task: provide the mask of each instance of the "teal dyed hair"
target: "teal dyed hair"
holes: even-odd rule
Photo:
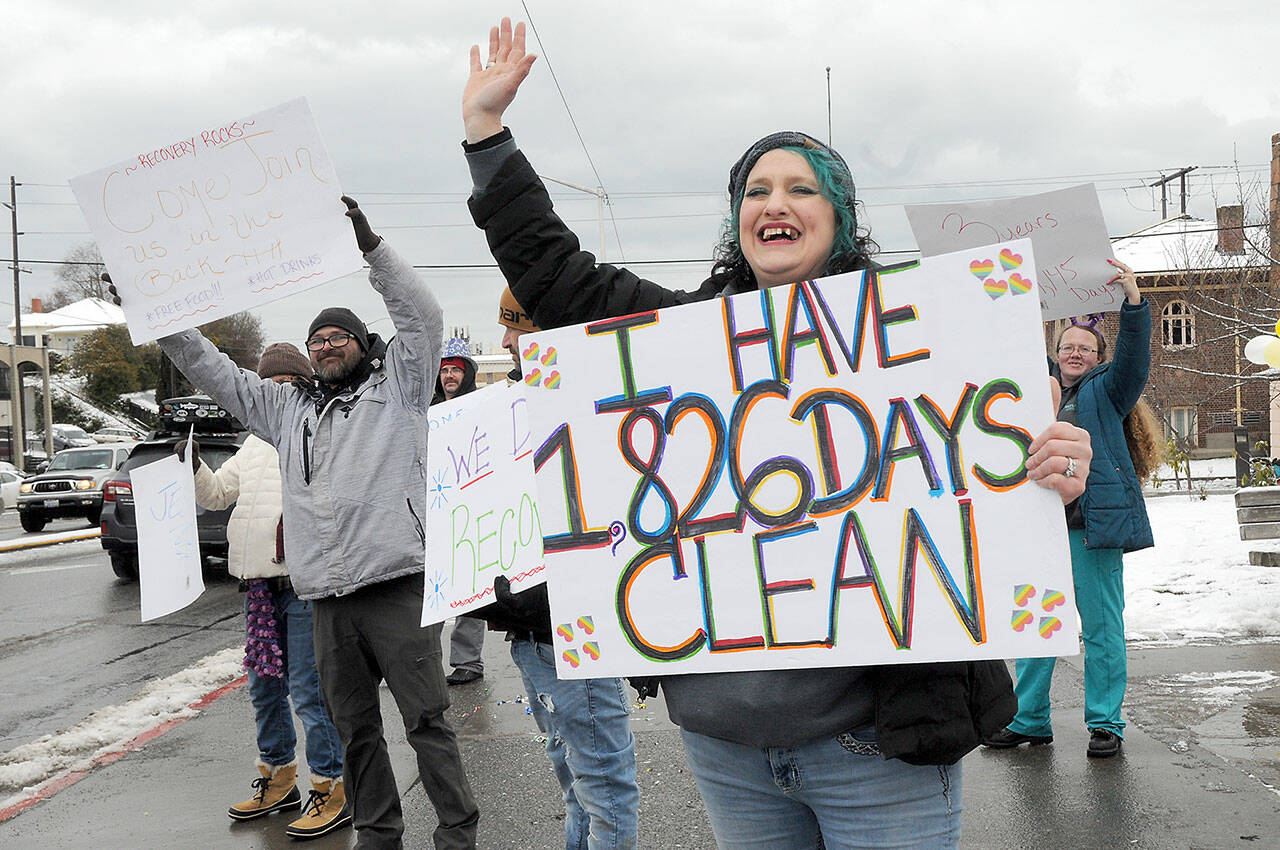
[[[832,249],[825,272],[835,274],[865,267],[878,247],[867,232],[859,232],[855,186],[851,174],[843,162],[823,149],[787,145],[777,149],[802,155],[813,171],[821,193],[833,206],[836,218]],[[740,211],[743,197],[741,193],[731,199],[731,210],[723,225],[720,240],[715,250],[713,273],[736,273],[754,281],[754,274],[743,255],[739,239]]]

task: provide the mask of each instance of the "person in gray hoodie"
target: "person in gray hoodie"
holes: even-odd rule
[[[433,837],[435,848],[475,848],[478,810],[460,760],[455,736],[443,713],[449,705],[441,662],[441,624],[420,628],[423,587],[427,410],[439,362],[443,325],[441,305],[408,264],[374,233],[355,201],[344,196],[359,247],[370,266],[370,284],[382,295],[397,335],[384,342],[347,308],[326,308],[311,322],[306,343],[318,380],[278,384],[239,368],[194,329],[159,339],[160,345],[188,379],[279,451],[285,535],[292,584],[298,596],[314,604],[316,657],[327,704],[346,750],[345,783],[360,848],[400,848],[404,828],[400,800],[382,730],[378,685],[385,680],[402,715],[424,787],[440,820]]]

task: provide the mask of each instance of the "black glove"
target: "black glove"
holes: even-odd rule
[[[348,207],[346,214],[352,221],[358,247],[362,253],[368,253],[376,248],[381,241],[380,237],[373,232],[363,211],[359,209],[357,202],[349,196],[343,195],[342,200]]]
[[[523,618],[532,616],[535,612],[530,604],[511,591],[510,583],[505,575],[498,575],[494,580],[495,599],[501,607],[515,616]]]
[[[193,472],[198,471],[200,462],[199,445],[197,441],[191,440],[190,444],[191,448],[191,460]],[[175,445],[175,451],[180,461],[185,460],[184,451],[187,445],[188,441],[184,439]]]
[[[627,680],[629,685],[637,691],[637,699],[642,702],[650,697],[656,697],[659,691],[660,677],[652,676],[648,677],[629,677]]]
[[[104,282],[108,284],[108,293],[112,302],[117,306],[121,306],[121,300],[109,274],[105,272],[100,275],[100,279]]]

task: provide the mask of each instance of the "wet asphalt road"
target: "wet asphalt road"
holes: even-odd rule
[[[1080,657],[1062,660],[1054,682],[1055,744],[1000,752],[978,750],[964,760],[964,848],[1280,848],[1280,641],[1242,645],[1131,648],[1127,735],[1123,756],[1103,761],[1086,759]],[[240,640],[239,596],[231,582],[214,582],[194,606],[153,624],[138,623],[137,585],[115,579],[97,540],[0,554],[0,752],[75,723],[99,706],[124,702],[151,678],[166,676]],[[246,824],[231,824],[225,806],[248,796],[252,767],[252,708],[242,687],[217,700],[186,722],[0,825],[0,848],[290,848],[281,815]],[[490,633],[485,646],[486,678],[453,691],[452,719],[482,812],[480,847],[543,850],[563,847],[561,802],[531,719],[515,699],[523,691],[500,637]],[[712,848],[713,837],[660,699],[635,712],[643,848]],[[407,848],[428,848],[434,817],[414,774],[412,757],[389,695],[384,701],[384,720],[408,820]],[[352,846],[349,832],[310,843],[317,850]]]

